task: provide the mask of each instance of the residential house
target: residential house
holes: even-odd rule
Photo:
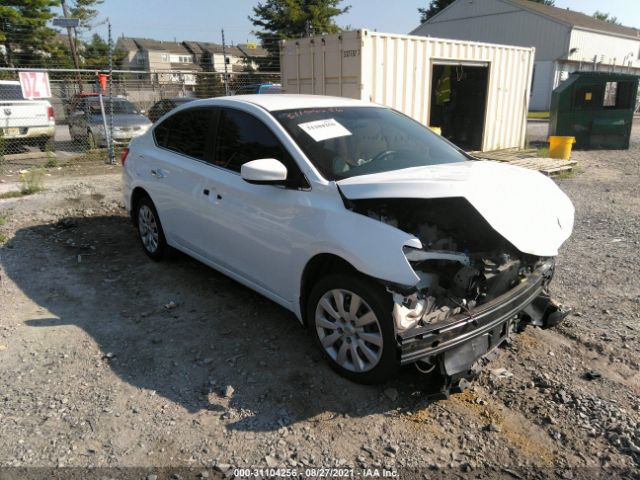
[[[140,38],[120,37],[116,44],[116,48],[126,52],[121,68],[128,70],[138,70],[153,73],[153,79],[162,84],[172,83],[191,86],[196,84],[196,74],[203,69],[195,60],[194,55],[183,43]]]

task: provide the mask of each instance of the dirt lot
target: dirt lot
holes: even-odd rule
[[[288,467],[303,472],[306,467],[389,467],[404,476],[426,477],[458,475],[483,478],[519,478],[556,475],[565,478],[606,476],[636,478],[640,462],[640,196],[640,126],[636,124],[631,151],[575,152],[579,171],[556,181],[576,204],[575,234],[562,249],[553,291],[577,313],[552,331],[530,328],[500,353],[470,389],[439,402],[425,399],[425,377],[409,368],[389,386],[363,387],[339,378],[325,365],[303,328],[285,310],[220,274],[182,255],[162,264],[149,261],[136,242],[134,229],[120,206],[120,168],[91,163],[49,169],[44,192],[0,202],[0,339],[0,467],[57,466],[137,467],[133,478],[168,478],[172,468],[191,467],[180,478],[233,474],[233,467]],[[0,192],[17,189],[17,167],[5,166],[0,179]]]

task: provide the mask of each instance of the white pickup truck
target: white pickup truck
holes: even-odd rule
[[[47,149],[53,150],[53,142],[55,131],[55,121],[53,108],[47,100],[27,100],[23,97],[20,82],[14,81],[0,80],[0,133],[3,139],[5,153],[15,153],[14,145],[31,145],[38,146],[43,152]]]

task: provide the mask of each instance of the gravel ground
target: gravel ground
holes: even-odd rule
[[[120,204],[118,169],[61,170],[46,179],[46,191],[24,198],[0,200],[0,276],[0,467],[135,467],[133,478],[168,478],[172,469],[184,468],[181,478],[232,475],[234,467],[294,468],[303,473],[307,467],[391,468],[405,477],[466,476],[477,478],[588,477],[636,478],[640,461],[640,268],[637,255],[640,245],[640,129],[636,124],[632,149],[625,151],[575,152],[579,171],[556,180],[576,204],[576,230],[560,254],[553,293],[577,313],[551,331],[529,328],[504,349],[467,391],[436,402],[425,397],[426,377],[409,368],[389,385],[370,387],[355,385],[335,375],[323,362],[303,328],[282,308],[182,254],[165,263],[150,263],[136,242],[135,233]],[[2,190],[15,189],[14,177],[4,175]]]

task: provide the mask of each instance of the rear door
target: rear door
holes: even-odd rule
[[[145,184],[158,211],[165,233],[169,242],[199,256],[210,258],[214,243],[202,240],[202,225],[215,199],[207,190],[205,180],[211,154],[211,132],[215,110],[211,107],[199,107],[181,111],[165,119],[153,131],[156,147],[142,152],[136,160],[143,165],[141,173],[145,178]]]

